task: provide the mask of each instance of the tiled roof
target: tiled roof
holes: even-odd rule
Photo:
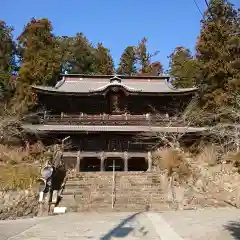
[[[30,125],[32,124],[26,125],[26,124],[22,126],[27,130],[32,131],[54,131],[79,132],[116,132],[114,131],[121,132],[182,132],[180,133],[189,132],[200,132],[206,130],[205,128],[193,127],[162,127],[140,126],[114,126],[90,125]]]
[[[128,83],[128,85],[117,82],[110,82],[112,83],[108,83],[98,88],[96,88],[89,91],[94,92],[96,92],[103,91],[110,87],[122,87],[126,90],[130,92],[141,92],[142,90],[143,89],[133,88],[135,87],[130,87]]]
[[[99,76],[95,76],[73,75],[67,75],[62,77],[64,78],[57,83],[55,87],[41,86],[33,86],[33,88],[44,91],[51,92],[74,93],[85,93],[100,92],[105,90],[110,87],[123,87],[126,91],[131,92],[156,93],[177,93],[181,92],[184,93],[189,92],[193,92],[197,90],[196,88],[191,88],[177,89],[171,86],[168,81],[170,77],[152,77],[148,76],[144,77],[129,77],[123,76],[125,77]]]

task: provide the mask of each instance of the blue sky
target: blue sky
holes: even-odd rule
[[[15,28],[14,36],[18,36],[29,19],[33,17],[39,18],[46,17],[50,19],[53,25],[55,34],[73,36],[77,32],[83,32],[91,42],[95,43],[99,42],[103,42],[104,46],[109,48],[116,64],[118,63],[121,54],[126,46],[131,45],[136,45],[142,37],[146,36],[148,39],[149,52],[161,51],[155,59],[161,61],[166,69],[168,66],[168,57],[176,46],[184,46],[189,48],[194,51],[195,42],[200,30],[200,22],[201,16],[193,0],[151,0],[147,1],[141,0],[90,0],[86,1],[82,0],[42,0],[38,1],[28,0],[1,0],[1,14],[0,18]],[[206,8],[204,0],[196,0],[203,13]],[[240,8],[240,0],[232,0],[231,2]],[[13,6],[18,9],[13,11]]]

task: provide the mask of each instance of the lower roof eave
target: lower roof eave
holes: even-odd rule
[[[169,127],[147,126],[114,126],[110,125],[106,126],[98,125],[100,126],[94,125],[38,125],[26,124],[22,126],[26,131],[33,132],[69,132],[67,133],[86,132],[171,132],[188,133],[201,132],[206,130],[206,128],[200,127]]]

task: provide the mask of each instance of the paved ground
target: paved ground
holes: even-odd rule
[[[183,211],[171,212],[153,213],[149,212],[145,213],[70,213],[65,215],[50,217],[5,221],[0,221],[0,240],[4,240],[8,239],[15,240],[53,240],[92,239],[90,240],[99,239],[105,240],[116,239],[122,239],[126,240],[133,239],[140,239],[181,240],[185,239],[192,240],[197,240],[202,239],[206,240],[211,239],[225,240],[240,239],[240,210],[224,208],[226,209],[213,209],[193,211]]]

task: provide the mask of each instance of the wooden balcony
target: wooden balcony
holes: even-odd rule
[[[147,114],[143,115],[131,115],[127,114],[119,115],[85,115],[81,114],[77,115],[69,115],[65,114],[57,115],[45,114],[39,118],[37,122],[46,125],[100,125],[113,126],[117,125],[128,126],[169,126],[176,127],[180,126],[184,126],[184,121],[180,118],[174,117],[170,117],[163,115],[151,115]]]

